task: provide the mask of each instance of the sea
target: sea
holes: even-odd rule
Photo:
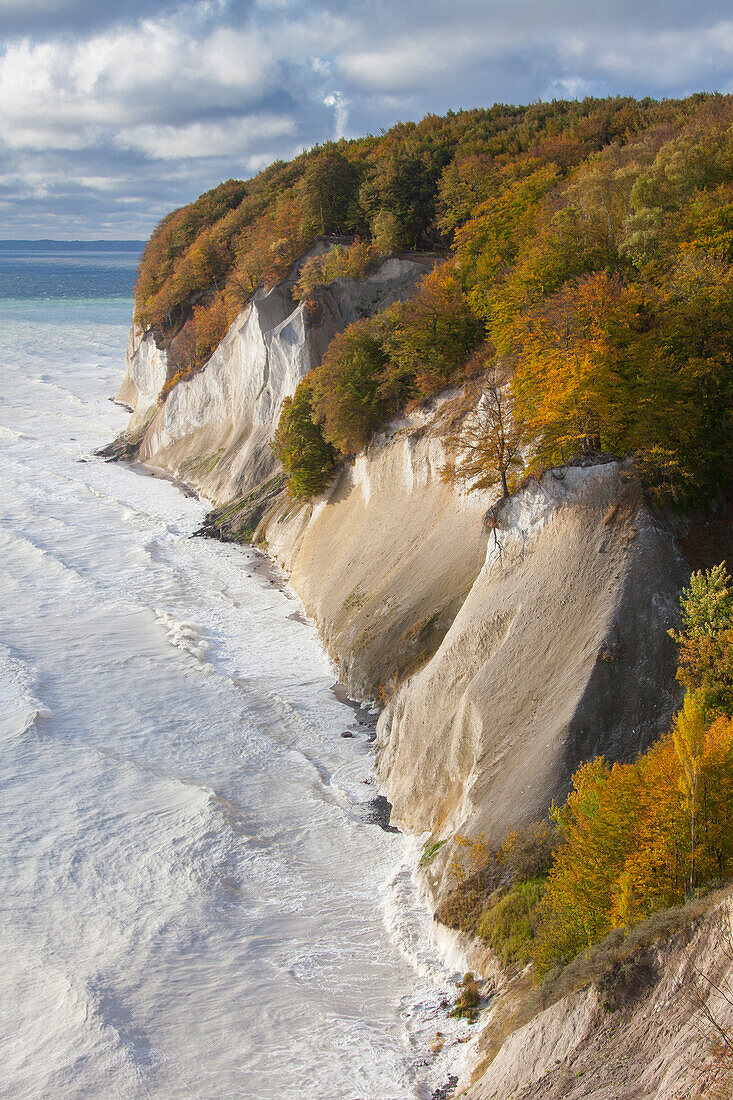
[[[139,251],[134,245],[60,246],[0,246],[0,1097],[52,1100],[127,1098],[245,1098],[249,1100],[396,1100],[430,1096],[445,1081],[450,1058],[429,1053],[437,1031],[460,1043],[469,1025],[445,1020],[454,978],[430,943],[430,917],[415,888],[416,842],[386,828],[373,775],[373,715],[343,702],[334,691],[335,670],[295,595],[256,551],[194,537],[208,504],[141,470],[94,456],[126,426],[128,413],[111,400],[121,381]]]

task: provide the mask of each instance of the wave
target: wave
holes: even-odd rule
[[[14,655],[9,647],[0,642],[0,740],[21,738],[42,721],[52,716],[51,710],[36,696],[37,678],[35,671]]]
[[[154,609],[156,619],[165,628],[170,644],[177,648],[187,652],[200,661],[204,661],[211,648],[210,642],[206,639],[202,630],[196,623],[176,619],[173,615],[163,609]]]

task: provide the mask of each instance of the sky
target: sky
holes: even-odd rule
[[[352,0],[0,0],[0,238],[146,238],[163,215],[226,178],[250,176],[276,158],[288,158],[322,140],[380,132],[399,120],[416,120],[433,111],[589,95],[683,96],[697,90],[733,91],[733,8],[717,0]]]

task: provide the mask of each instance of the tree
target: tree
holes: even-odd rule
[[[444,232],[449,233],[468,220],[477,206],[490,197],[491,192],[496,185],[497,172],[493,170],[494,158],[485,152],[462,157],[455,157],[443,171],[438,186],[438,201],[440,213],[439,226]]]
[[[390,307],[385,314],[384,343],[389,359],[389,366],[382,389],[384,395],[400,406],[407,398],[428,396],[447,386],[455,378],[483,335],[483,326],[471,309],[453,265],[447,262],[435,267],[421,282],[415,293],[406,301]]]
[[[341,234],[351,231],[355,223],[355,204],[359,178],[357,169],[349,160],[337,151],[332,150],[313,157],[309,160],[301,185],[306,214],[314,221],[320,234]]]
[[[400,231],[394,214],[384,209],[380,209],[375,215],[371,226],[372,238],[379,254],[386,256],[398,250],[401,245]]]
[[[494,367],[489,370],[478,401],[456,433],[447,440],[446,447],[450,457],[442,472],[443,478],[449,482],[458,483],[471,490],[491,489],[499,482],[504,498],[514,489],[513,474],[521,472],[525,465],[523,453],[529,442],[527,424],[520,411],[505,373]]]
[[[323,492],[335,468],[335,452],[332,446],[324,440],[320,427],[313,418],[311,386],[305,379],[299,384],[294,395],[284,400],[273,445],[274,453],[289,475],[288,489],[293,497],[304,499]]]
[[[458,267],[476,313],[485,317],[491,322],[497,283],[515,260],[520,250],[522,242],[532,234],[541,202],[557,181],[558,174],[555,166],[539,165],[536,161],[518,166],[513,173],[508,173],[503,187],[476,209],[473,218],[455,232],[455,249]]]
[[[677,677],[688,690],[695,693],[710,715],[733,715],[733,591],[724,561],[710,570],[693,573],[688,588],[683,591],[681,598],[682,631],[671,630],[670,635],[680,646],[679,664]]]
[[[546,301],[518,319],[513,326],[515,384],[519,405],[537,439],[537,453],[542,463],[563,462],[576,454],[603,449],[624,452],[627,439],[625,432],[634,397],[635,360],[637,351],[634,340],[642,298],[638,289],[602,272],[566,285]]]
[[[380,389],[387,360],[375,323],[367,319],[354,323],[332,340],[321,363],[312,378],[313,411],[315,418],[322,426],[324,438],[345,455],[354,454],[364,447],[372,432],[386,417],[389,407]]]
[[[684,700],[683,707],[676,717],[672,732],[673,745],[680,765],[680,787],[683,797],[685,810],[690,820],[690,864],[689,887],[691,893],[696,885],[696,847],[700,792],[700,775],[706,744],[706,736],[708,728],[705,718],[705,709],[700,699],[694,694],[688,692]]]

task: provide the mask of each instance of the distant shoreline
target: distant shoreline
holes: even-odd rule
[[[50,239],[20,240],[0,240],[0,251],[57,251],[61,252],[100,251],[141,252],[147,242],[140,240],[58,240]]]

